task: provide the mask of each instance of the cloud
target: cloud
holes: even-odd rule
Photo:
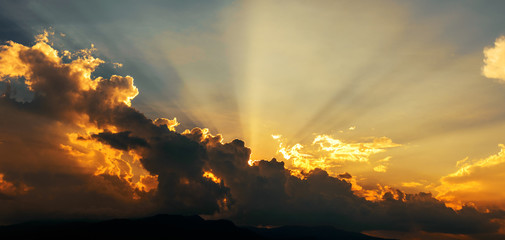
[[[483,52],[485,57],[484,60],[484,65],[482,68],[482,72],[485,77],[490,78],[499,79],[505,82],[505,36],[502,36],[496,39],[494,47],[486,47]]]
[[[82,50],[68,61],[61,60],[62,55],[49,44],[43,34],[31,48],[11,41],[0,50],[0,77],[8,86],[11,79],[22,80],[34,95],[30,102],[17,102],[10,92],[0,97],[0,112],[7,113],[0,118],[0,152],[5,153],[0,160],[0,204],[0,222],[7,223],[46,218],[98,218],[139,216],[157,213],[188,214],[204,214],[208,217],[229,218],[241,224],[281,225],[288,224],[330,224],[342,228],[356,230],[391,230],[404,231],[419,230],[431,232],[462,233],[496,232],[500,225],[494,219],[503,218],[503,212],[497,211],[480,212],[467,205],[457,211],[447,207],[428,193],[409,194],[387,187],[374,190],[359,188],[350,173],[335,174],[318,165],[312,165],[297,172],[276,159],[251,161],[251,150],[239,139],[224,143],[222,135],[212,135],[208,129],[196,128],[179,133],[175,131],[178,121],[164,118],[152,120],[131,106],[131,102],[138,93],[131,77],[114,76],[91,78],[93,70],[104,61],[91,56],[91,50]],[[369,162],[369,156],[400,145],[385,137],[359,142],[346,143],[328,136],[319,136],[312,145],[337,162]],[[303,146],[285,148],[286,156],[306,157],[313,156],[313,152],[303,153]]]
[[[505,188],[503,171],[505,171],[505,145],[499,145],[500,149],[498,153],[485,158],[471,161],[467,160],[463,162],[458,162],[459,168],[454,172],[441,178],[441,183],[436,189],[439,193],[436,197],[449,203],[456,208],[460,208],[465,204],[474,204],[485,209],[490,209],[498,207],[503,209],[505,206],[503,203],[505,199],[505,194],[497,190]]]
[[[368,164],[373,164],[376,166],[370,168],[371,171],[380,172],[386,172],[388,161],[392,158],[389,156],[381,160],[372,160],[371,157],[376,154],[384,152],[388,149],[403,146],[393,142],[390,138],[384,137],[371,137],[362,141],[348,142],[325,135],[319,135],[315,137],[311,145],[304,145],[297,143],[290,146],[285,145],[285,140],[279,135],[272,135],[273,138],[279,142],[279,146],[277,152],[281,154],[288,164],[288,168],[298,171],[303,171],[307,172],[316,168],[325,170],[335,175],[347,165],[357,163]]]
[[[500,217],[501,212],[482,213],[471,207],[466,207],[458,212],[445,206],[444,202],[438,200],[428,193],[406,194],[396,189],[385,188],[380,192],[375,192],[376,201],[369,201],[357,194],[352,183],[352,176],[347,173],[337,177],[333,177],[323,170],[317,168],[303,174],[303,178],[293,175],[292,170],[286,168],[284,162],[280,162],[275,159],[268,161],[262,160],[254,162],[253,166],[249,166],[249,159],[250,151],[241,140],[235,140],[229,143],[221,143],[221,136],[213,136],[200,129],[194,129],[190,132],[186,132],[194,139],[199,139],[205,145],[208,157],[209,165],[215,175],[220,177],[225,185],[230,189],[231,202],[229,206],[229,211],[223,214],[241,223],[269,225],[296,224],[331,224],[343,228],[356,230],[373,229],[382,229],[407,231],[420,230],[432,232],[461,233],[496,232],[500,225],[488,219]]]
[[[138,147],[147,147],[148,143],[143,138],[133,137],[129,136],[131,132],[127,131],[114,133],[107,131],[96,134],[91,135],[91,137],[109,145],[114,148],[121,150],[127,150],[132,149]]]
[[[50,45],[47,39],[48,32],[37,37],[36,43],[31,48],[10,41],[0,49],[0,77],[8,86],[10,80],[22,80],[35,97],[28,103],[16,102],[11,93],[4,94],[0,100],[0,108],[6,115],[0,119],[1,127],[1,139],[5,139],[0,148],[5,153],[0,162],[0,171],[3,175],[3,185],[10,193],[13,186],[30,186],[29,191],[2,205],[5,214],[0,221],[12,222],[35,218],[60,217],[120,217],[166,211],[176,213],[212,213],[219,209],[218,201],[226,192],[226,188],[204,177],[202,169],[205,153],[199,144],[171,130],[177,125],[175,120],[157,120],[158,125],[130,106],[132,100],[138,93],[132,78],[113,75],[109,78],[92,78],[91,73],[103,61],[92,56],[92,50],[84,50],[71,54],[74,59],[63,61],[59,52]],[[16,213],[8,214],[16,209]]]
[[[175,131],[175,127],[176,127],[181,124],[179,122],[178,123],[176,118],[172,119],[162,118],[158,118],[154,120],[153,123],[158,126],[162,126],[165,125],[166,127],[167,128],[172,131]]]
[[[372,169],[376,172],[386,172],[387,170],[387,166],[383,165],[379,165],[375,167]]]
[[[0,173],[0,198],[10,198],[8,197],[24,194],[30,190],[31,188],[28,186],[24,184],[15,184],[11,182],[4,180],[4,175]]]

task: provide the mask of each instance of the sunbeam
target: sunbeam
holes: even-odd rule
[[[197,215],[193,220],[205,223],[228,225],[215,219],[229,219],[238,225],[252,225],[260,239],[286,225],[326,225],[374,236],[404,239],[502,239],[505,233],[505,210],[503,189],[505,158],[505,67],[505,4],[497,0],[474,1],[358,0],[271,1],[265,0],[183,1],[129,1],[0,0],[0,203],[0,224],[53,220],[135,218],[158,214]]]

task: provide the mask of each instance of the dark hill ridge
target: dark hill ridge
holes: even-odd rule
[[[307,226],[284,226],[280,227],[267,229],[265,228],[254,228],[246,227],[246,229],[249,229],[254,232],[269,239],[281,240],[288,239],[293,240],[297,239],[298,240],[332,240],[336,239],[363,240],[384,240],[383,238],[379,238],[373,237],[359,233],[340,230],[330,226],[315,226],[311,227]]]
[[[97,222],[58,222],[54,221],[48,222],[33,222],[0,227],[0,239],[7,239],[108,239],[201,239],[239,239],[250,240],[254,239],[277,240],[298,239],[325,240],[329,239],[356,240],[377,240],[382,239],[368,236],[363,234],[339,230],[332,227],[313,227],[289,226],[273,228],[239,227],[227,220],[205,220],[198,216],[161,215],[137,219],[119,219]]]

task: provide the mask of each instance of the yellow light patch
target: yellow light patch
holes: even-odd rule
[[[220,183],[221,181],[221,179],[215,176],[212,172],[208,171],[205,171],[203,175],[203,177],[207,178],[211,180],[216,183]]]
[[[90,137],[93,132],[98,129],[90,127],[87,131],[85,129],[86,134],[71,133],[67,134],[69,142],[68,144],[62,144],[59,146],[70,155],[76,158],[81,166],[92,174],[97,176],[103,174],[115,176],[128,182],[133,189],[148,192],[156,189],[158,184],[157,180],[157,176],[150,175],[148,171],[144,169],[140,161],[141,156],[134,150],[130,150],[126,151],[113,148]]]
[[[345,142],[339,139],[335,139],[327,135],[320,135],[315,137],[311,145],[305,146],[299,143],[289,146],[285,145],[280,135],[273,135],[271,136],[279,142],[279,146],[277,152],[281,154],[284,159],[287,160],[287,168],[308,172],[316,168],[322,169],[334,175],[338,174],[332,170],[347,162],[359,162],[368,163],[371,155],[383,152],[387,149],[402,146],[394,142],[390,139],[386,137],[374,138],[370,141],[354,142]],[[377,162],[381,163],[372,169],[377,172],[385,172],[387,169],[387,164],[390,158],[389,156]]]

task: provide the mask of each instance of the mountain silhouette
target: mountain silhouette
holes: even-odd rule
[[[324,240],[331,239],[354,240],[381,240],[377,238],[358,233],[339,230],[333,227],[321,226],[316,227],[298,226],[288,226],[273,228],[240,227],[228,220],[205,220],[199,216],[163,215],[157,215],[152,217],[133,219],[116,219],[96,222],[92,221],[44,221],[30,222],[6,226],[0,226],[0,239],[40,239],[44,238],[53,239],[137,239],[210,239],[271,240],[286,240],[291,239],[302,240]]]

